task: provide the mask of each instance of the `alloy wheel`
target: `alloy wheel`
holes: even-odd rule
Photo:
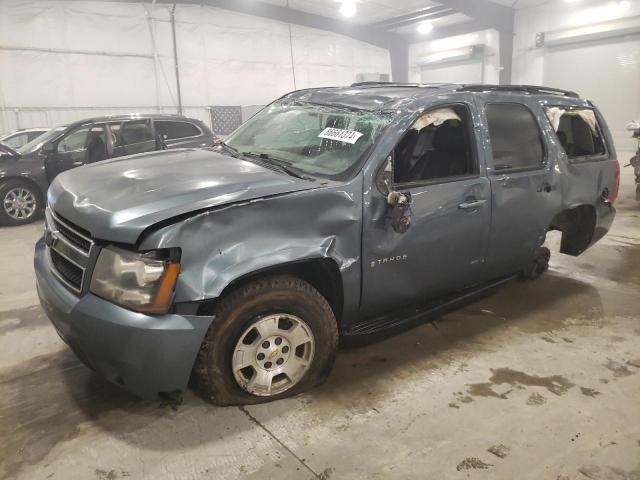
[[[301,318],[289,314],[281,313],[264,316],[246,329],[240,337],[233,352],[232,363],[233,374],[239,386],[249,393],[260,396],[271,396],[284,392],[298,383],[309,369],[313,360],[315,342],[310,328]]]
[[[7,192],[3,200],[3,206],[6,214],[15,220],[23,221],[28,219],[35,214],[37,202],[35,195],[32,191],[24,187],[16,187]]]

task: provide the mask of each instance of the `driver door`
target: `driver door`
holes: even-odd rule
[[[410,219],[410,226],[402,234],[393,225],[394,208],[389,205],[384,194],[375,187],[371,189],[369,201],[365,200],[362,252],[363,284],[361,317],[374,317],[396,308],[424,302],[428,300],[482,282],[486,274],[484,266],[490,228],[491,190],[476,142],[471,113],[476,108],[471,102],[433,108],[421,116],[405,134],[393,151],[393,177],[391,181],[391,190],[411,195],[411,204],[405,215]],[[449,108],[438,126],[422,119],[425,115],[439,109],[435,116]],[[451,110],[459,117],[458,121],[450,114]]]
[[[45,170],[48,183],[50,184],[57,175],[62,172],[82,165],[86,163],[86,156],[87,152],[86,148],[91,126],[82,126],[70,132],[58,141],[54,151],[47,155],[45,162]]]

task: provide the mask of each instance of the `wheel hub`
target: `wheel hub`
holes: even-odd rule
[[[256,363],[260,366],[269,371],[278,369],[286,363],[289,358],[291,348],[289,342],[283,336],[271,336],[261,343],[257,350],[256,357]]]

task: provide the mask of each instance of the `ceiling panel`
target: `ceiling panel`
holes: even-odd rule
[[[354,17],[346,18],[339,13],[339,9],[342,2],[338,0],[289,0],[288,4],[291,9],[342,20],[359,24],[369,24],[389,19],[397,16],[414,12],[428,7],[435,6],[440,4],[434,1],[424,0],[356,0],[357,8],[357,12]],[[287,0],[261,0],[265,2],[283,7],[287,5]]]
[[[558,1],[556,0],[497,0],[490,0],[496,3],[506,6],[518,8],[525,8],[538,6],[543,4],[550,3],[550,1]]]
[[[435,19],[429,21],[435,28],[449,26],[463,23],[473,20],[469,16],[459,13],[454,13],[454,14],[439,18]],[[416,29],[419,22],[414,24],[403,26],[389,31],[397,33],[404,34],[412,34],[416,33]]]

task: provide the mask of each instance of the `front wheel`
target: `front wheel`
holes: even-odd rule
[[[30,183],[20,180],[8,180],[0,185],[0,226],[15,226],[27,224],[35,220],[42,210],[42,202],[40,192]]]
[[[338,334],[335,316],[325,298],[312,286],[299,278],[291,276],[272,276],[254,281],[242,286],[220,300],[214,311],[216,317],[206,336],[199,353],[194,370],[195,380],[206,397],[216,404],[221,405],[256,404],[290,396],[307,390],[323,382],[332,368],[337,350]]]

